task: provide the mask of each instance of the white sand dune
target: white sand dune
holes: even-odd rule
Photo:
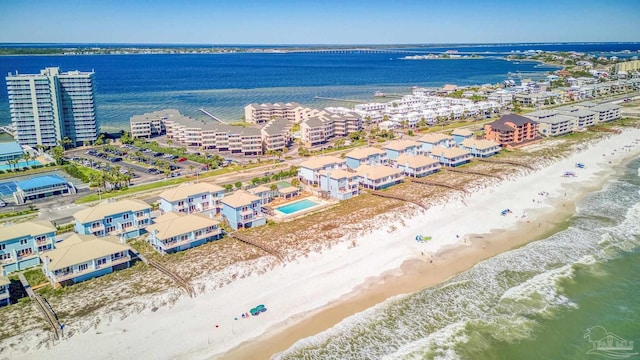
[[[3,353],[0,357],[15,359],[59,358],[70,359],[111,359],[202,359],[222,354],[248,340],[270,334],[299,321],[308,313],[340,300],[376,277],[398,269],[407,260],[435,256],[454,245],[474,241],[471,234],[486,234],[499,229],[509,229],[548,215],[564,202],[571,202],[589,190],[602,185],[613,167],[624,159],[640,154],[640,145],[632,141],[640,137],[640,129],[631,129],[590,145],[587,149],[544,168],[525,175],[506,180],[495,186],[479,189],[467,196],[453,195],[446,204],[435,206],[401,222],[380,224],[378,230],[359,237],[355,248],[351,241],[345,241],[321,254],[314,254],[285,265],[279,264],[273,270],[239,279],[222,288],[207,291],[194,298],[182,297],[172,306],[162,307],[155,312],[146,310],[121,320],[102,321],[96,327],[59,342],[51,348]],[[259,304],[264,304],[269,311],[244,319],[240,316]],[[264,258],[249,264],[239,264],[235,266],[270,267],[272,259]],[[429,235],[433,239],[425,244],[414,241],[417,234]],[[566,170],[574,171],[577,177],[561,177]],[[575,169],[575,162],[585,163],[585,169]],[[503,217],[499,213],[508,207],[512,212]],[[206,282],[206,277],[197,281]]]

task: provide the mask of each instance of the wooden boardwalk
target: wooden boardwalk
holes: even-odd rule
[[[519,166],[527,168],[532,170],[536,169],[532,166],[528,164],[522,163],[516,161],[504,160],[495,159],[481,158],[476,158],[476,160],[485,162],[501,164],[505,164]]]
[[[462,187],[460,186],[451,185],[443,183],[427,180],[423,178],[406,178],[404,181],[409,180],[412,182],[418,183],[420,184],[434,186],[443,187],[454,190],[461,191],[467,193],[469,192]]]
[[[189,282],[176,273],[170,270],[159,262],[148,258],[141,254],[136,251],[132,252],[142,261],[146,264],[155,268],[159,271],[168,276],[172,279],[181,287],[185,290],[190,297],[195,297],[196,295],[195,289],[193,287]]]
[[[45,320],[52,329],[54,333],[54,340],[58,340],[62,338],[62,327],[56,315],[48,302],[43,298],[40,295],[36,294],[30,286],[23,274],[23,273],[18,274],[19,279],[22,284],[30,299],[34,300],[38,308],[42,314]]]
[[[228,234],[229,236],[236,239],[240,241],[259,248],[264,251],[274,256],[279,259],[284,264],[284,258],[280,252],[266,244],[260,242],[249,238],[237,232],[233,232]]]
[[[502,179],[503,178],[499,175],[488,173],[477,171],[465,169],[450,168],[446,168],[447,172],[448,171],[459,173],[470,174],[483,176],[492,177],[500,179]]]
[[[426,205],[423,204],[417,200],[413,199],[403,196],[389,193],[376,190],[370,190],[366,191],[373,195],[381,197],[394,199],[398,200],[412,203],[426,210],[428,209]]]

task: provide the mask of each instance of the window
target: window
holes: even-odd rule
[[[113,219],[109,217],[107,218],[105,218],[105,223],[107,224],[111,224]]]
[[[28,239],[21,239],[20,241],[20,245],[27,245],[28,243]]]
[[[204,194],[204,196],[203,194],[201,198],[204,200],[208,199],[207,198],[207,194]]]
[[[102,265],[106,264],[106,258],[102,258],[100,259],[99,259],[96,261],[97,265]]]
[[[95,222],[92,224],[92,228],[99,228],[101,226],[100,222]]]
[[[129,214],[128,213],[124,213],[126,214],[123,214],[123,219],[128,219],[129,218]]]
[[[9,260],[11,259],[11,255],[10,253],[6,253],[4,254],[0,254],[0,261],[3,260]]]
[[[136,217],[140,217],[144,216],[144,212],[141,211],[136,213]]]
[[[38,236],[34,239],[38,242],[41,242],[46,240],[46,236],[42,235],[40,236]]]
[[[88,264],[84,263],[86,264],[81,264],[78,266],[78,270],[80,271],[84,271],[88,269]]]
[[[6,244],[2,243],[4,244],[0,244],[0,250],[5,250],[6,246]]]
[[[114,226],[110,226],[106,228],[106,232],[109,233],[115,231],[115,227]]]

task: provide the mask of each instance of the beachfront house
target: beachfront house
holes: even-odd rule
[[[244,190],[237,190],[231,195],[222,199],[222,214],[232,228],[235,230],[242,228],[248,228],[260,226],[266,224],[266,219],[265,215],[262,211],[260,198]]]
[[[538,138],[538,122],[537,122],[526,117],[514,114],[507,114],[509,115],[504,115],[499,119],[484,125],[485,134],[483,138],[494,141],[503,146],[513,146],[534,140]]]
[[[431,149],[430,156],[434,159],[440,162],[441,165],[449,167],[455,167],[467,163],[471,161],[472,156],[470,152],[464,149],[456,147],[447,148],[441,147],[435,147]]]
[[[8,277],[0,275],[0,307],[6,306],[10,304],[10,290],[9,292],[10,281]]]
[[[346,200],[359,194],[359,177],[357,173],[347,171],[340,169],[335,169],[331,170],[323,171],[320,174],[320,188],[324,191],[328,193],[330,197],[339,200]]]
[[[347,153],[345,157],[347,167],[351,169],[357,169],[360,165],[364,164],[371,165],[383,165],[387,163],[388,159],[387,152],[381,149],[373,147],[364,147],[360,148],[357,148]]]
[[[198,183],[184,183],[176,187],[163,191],[160,195],[160,208],[163,212],[167,212],[171,211],[188,213],[201,212],[210,212],[219,213],[221,208],[221,200],[224,196],[224,188],[215,184],[204,182]]]
[[[74,229],[77,234],[101,236],[116,235],[127,239],[139,236],[143,233],[145,227],[150,224],[150,215],[151,209],[150,205],[141,200],[133,199],[127,199],[119,201],[102,203],[95,206],[78,211],[74,215],[75,223]]]
[[[247,190],[249,193],[258,197],[261,199],[261,205],[265,205],[273,201],[274,195],[274,191],[270,188],[263,185],[260,185],[253,188]]]
[[[545,137],[565,135],[571,133],[574,129],[575,118],[567,115],[563,115],[559,112],[555,110],[540,110],[524,115],[527,117],[537,122],[538,122],[538,130],[539,134]]]
[[[55,242],[56,227],[47,221],[29,221],[0,227],[0,263],[2,267],[0,273],[6,274],[39,265],[40,261],[38,257],[43,252],[53,250]]]
[[[458,145],[464,141],[465,139],[469,139],[473,137],[473,132],[469,130],[459,128],[454,130],[451,134],[451,136],[457,145]]]
[[[445,148],[456,146],[456,142],[455,142],[453,137],[444,134],[434,133],[429,134],[425,134],[420,139],[419,137],[418,142],[422,144],[422,153],[429,153],[432,148],[437,146],[440,147],[447,147]]]
[[[459,147],[464,150],[468,151],[472,156],[476,157],[485,158],[493,156],[500,152],[501,146],[493,141],[482,139],[476,139],[468,138],[461,142]]]
[[[424,155],[410,156],[405,154],[398,157],[395,162],[398,169],[402,171],[405,175],[413,177],[423,177],[436,172],[441,168],[441,164],[436,160]]]
[[[218,221],[207,215],[201,213],[197,214],[188,214],[176,212],[168,212],[154,219],[154,224],[147,227],[148,234],[147,241],[152,247],[162,254],[177,252],[201,245],[209,241],[221,239],[222,235],[222,231]]]
[[[384,148],[387,154],[388,160],[393,160],[397,159],[400,155],[408,155],[413,156],[417,155],[421,153],[421,144],[417,142],[410,140],[395,140],[387,144]]]
[[[305,161],[300,164],[298,175],[300,180],[306,184],[315,185],[319,184],[320,171],[334,169],[344,169],[346,165],[346,160],[333,156],[320,156]]]
[[[49,279],[54,287],[70,285],[130,267],[131,258],[131,247],[125,243],[121,243],[118,237],[114,236],[98,237],[91,235],[74,234],[56,245],[56,249],[45,253],[40,256],[43,264],[42,269],[44,273]]]
[[[368,189],[378,190],[386,188],[402,182],[403,178],[402,171],[398,169],[382,165],[371,166],[369,165],[361,165],[356,172],[359,177],[360,185]]]

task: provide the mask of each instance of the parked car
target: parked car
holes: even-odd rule
[[[187,161],[187,158],[183,157],[180,158],[176,161],[178,162],[182,162]]]

